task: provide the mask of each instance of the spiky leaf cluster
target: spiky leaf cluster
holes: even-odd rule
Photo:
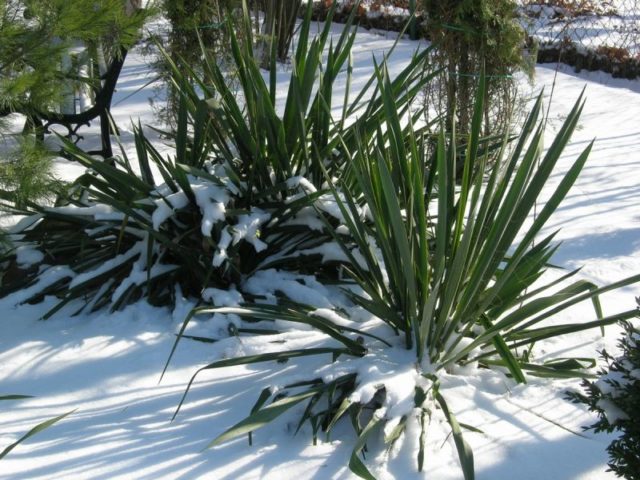
[[[19,230],[29,242],[45,247],[47,267],[22,272],[26,290],[15,283],[7,287],[23,301],[52,293],[82,308],[104,306],[115,308],[141,297],[171,305],[172,285],[207,302],[200,289],[212,286],[237,299],[196,306],[184,319],[166,366],[181,339],[215,342],[221,339],[185,336],[189,322],[197,317],[236,316],[228,326],[229,336],[242,337],[243,353],[215,360],[194,372],[178,408],[182,406],[196,377],[203,371],[262,362],[281,363],[306,357],[324,360],[322,367],[279,385],[266,385],[247,418],[213,439],[212,445],[255,431],[296,406],[305,407],[298,426],[310,423],[314,438],[348,415],[358,436],[348,465],[364,479],[374,478],[360,455],[386,423],[386,443],[390,445],[409,432],[420,432],[417,468],[428,465],[427,438],[432,416],[449,424],[465,479],[474,479],[473,455],[461,432],[478,429],[456,421],[443,380],[465,368],[493,369],[522,384],[531,376],[555,378],[584,377],[588,361],[570,358],[536,364],[532,347],[542,341],[631,318],[635,309],[604,318],[597,298],[601,293],[640,281],[640,274],[601,288],[574,277],[578,270],[554,278],[544,277],[554,252],[553,235],[536,239],[571,188],[588,158],[590,145],[574,160],[532,222],[530,216],[577,125],[584,102],[578,100],[546,153],[542,154],[542,96],[538,99],[512,149],[503,138],[492,169],[481,131],[485,78],[481,76],[460,184],[456,186],[457,139],[440,131],[434,154],[426,147],[432,139],[428,127],[415,124],[425,111],[410,107],[428,80],[428,50],[419,51],[392,80],[385,59],[374,63],[374,72],[354,101],[351,96],[351,47],[356,39],[350,23],[332,43],[330,21],[312,39],[310,7],[301,26],[283,109],[276,106],[277,70],[273,62],[267,79],[259,68],[252,45],[231,32],[231,56],[239,74],[242,101],[228,86],[219,65],[205,54],[204,71],[199,75],[190,65],[167,58],[180,93],[174,155],[164,156],[136,129],[138,174],[127,158],[110,167],[69,146],[69,152],[94,172],[83,176],[55,209],[38,209],[32,224]],[[227,261],[218,265],[215,254],[225,242],[223,237],[256,207],[270,215],[260,237],[266,249],[227,252]],[[556,316],[577,303],[591,300],[595,306],[594,322],[562,323]],[[340,259],[325,269],[322,261],[299,261],[313,241],[320,248],[331,242]],[[298,300],[282,284],[283,275],[297,288],[327,291],[324,306],[315,297]],[[346,79],[341,114],[332,112],[334,87],[338,78]],[[402,373],[403,398],[398,398],[396,373],[387,371],[390,356]],[[274,292],[252,291],[247,285],[260,274]],[[387,365],[369,380],[357,366]],[[244,2],[243,35],[251,36],[248,8]],[[300,343],[287,342],[288,333],[299,334],[304,330]],[[273,341],[265,341],[263,335],[281,335]],[[210,231],[203,220],[215,218]]]

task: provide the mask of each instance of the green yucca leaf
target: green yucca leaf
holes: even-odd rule
[[[133,137],[136,147],[136,152],[138,159],[138,163],[140,166],[140,173],[144,182],[149,185],[155,185],[156,183],[151,170],[151,166],[149,162],[149,155],[147,152],[144,141],[141,134],[142,132],[142,125],[138,119],[138,125],[133,125]]]
[[[218,339],[207,337],[200,336],[186,335],[182,334],[181,337],[187,339],[203,343],[215,343],[220,340]],[[178,336],[178,333],[174,335]]]
[[[504,321],[504,325],[519,325],[525,320],[533,317],[539,313],[564,301],[584,292],[597,292],[597,287],[592,283],[587,281],[581,280],[570,285],[547,297],[538,297],[525,304],[520,305],[518,309],[505,317],[500,321]],[[603,318],[599,314],[597,318]]]
[[[259,409],[251,414],[243,420],[227,430],[210,442],[204,449],[207,449],[238,437],[252,432],[266,425],[299,403],[318,394],[320,388],[313,388],[305,392],[285,397],[272,403],[265,407]]]
[[[59,140],[63,143],[65,150],[74,160],[98,173],[102,176],[110,183],[112,188],[128,201],[133,200],[137,196],[136,192],[143,192],[147,195],[153,187],[143,181],[135,175],[120,171],[107,163],[95,159],[81,150],[74,144],[66,138],[59,136]]]
[[[546,270],[549,260],[560,245],[551,246],[551,242],[557,233],[555,232],[537,244],[526,253],[516,267],[511,271],[509,281],[503,282],[499,292],[494,295],[491,287],[487,290],[493,297],[492,303],[489,307],[489,317],[496,318],[510,308],[525,301],[527,297],[523,294]],[[498,271],[497,276],[506,274]]]
[[[436,160],[437,176],[438,181],[437,206],[438,209],[435,239],[436,243],[435,248],[435,256],[436,262],[434,268],[434,277],[438,282],[443,276],[446,262],[449,225],[449,200],[454,193],[450,190],[453,183],[451,177],[452,174],[445,150],[445,139],[444,134],[442,131],[438,137],[437,147],[435,156]]]
[[[491,339],[495,349],[512,376],[517,383],[526,383],[526,379],[522,371],[522,368],[517,358],[513,355],[512,351],[507,344],[501,334],[496,334]],[[486,329],[490,329],[493,325],[489,318],[483,315],[480,319],[481,325]]]
[[[465,423],[459,422],[460,427],[465,429],[466,430],[476,433],[485,434],[485,432],[484,431],[473,426]]]
[[[40,423],[34,427],[30,430],[24,435],[15,442],[5,448],[0,454],[0,460],[4,458],[8,454],[16,447],[23,442],[31,437],[48,428],[75,412],[77,410],[73,410],[64,414],[50,419]]]
[[[344,398],[339,407],[334,415],[331,419],[326,429],[328,435],[332,429],[335,425],[343,416],[349,410],[352,405],[352,401],[348,398]]]
[[[483,120],[484,107],[485,101],[486,81],[483,69],[480,76],[480,79],[477,91],[477,99],[475,104],[468,144],[466,149],[461,182],[461,190],[456,208],[457,212],[457,216],[453,236],[452,252],[455,253],[461,240],[464,218],[467,208],[467,203],[474,171],[481,163],[476,160],[478,157],[478,148],[480,141],[480,132]],[[477,188],[473,191],[479,192]]]
[[[411,324],[416,321],[414,317],[415,311],[410,305],[417,305],[416,291],[417,287],[412,264],[412,257],[407,237],[407,232],[404,228],[401,209],[394,189],[390,179],[390,174],[386,167],[386,161],[378,161],[379,171],[383,194],[382,202],[386,209],[387,216],[385,220],[391,222],[387,227],[391,235],[387,250],[387,259],[397,259],[401,262],[399,266],[405,266],[397,271],[393,282],[404,281],[400,284],[403,291],[400,295],[405,292],[409,295],[405,301],[407,306],[404,313],[407,324],[404,328],[407,333],[407,347],[410,348],[412,344],[411,335]],[[391,251],[395,251],[399,257],[393,258]],[[390,262],[385,262],[388,268],[392,267]],[[404,278],[400,279],[400,272]]]
[[[176,163],[181,164],[187,164],[187,117],[187,103],[186,94],[184,93],[180,93],[179,97],[178,108],[177,131],[175,137],[175,147]],[[178,89],[179,92],[184,92],[185,85],[182,85],[180,89]]]
[[[264,388],[256,401],[250,412],[252,415],[259,411],[271,396],[272,396],[271,389],[267,387],[268,388]],[[250,447],[252,444],[252,433],[250,430],[248,433],[248,440]]]
[[[601,319],[583,323],[565,324],[546,327],[541,327],[534,329],[518,329],[508,333],[507,336],[509,341],[514,341],[511,348],[517,348],[520,346],[533,343],[541,340],[558,336],[570,334],[595,328],[599,328],[617,323],[621,321],[632,319],[637,314],[637,310],[630,310],[613,315]]]
[[[283,351],[226,359],[217,361],[200,368],[193,375],[188,383],[184,393],[172,418],[172,422],[176,418],[197,375],[203,371],[208,370],[248,364],[287,360],[294,358],[327,354],[337,355],[344,354],[350,354],[349,350],[338,348],[307,348],[302,349]],[[241,435],[248,432],[244,431]]]
[[[424,465],[424,459],[426,439],[426,418],[428,415],[427,409],[421,409],[419,421],[420,423],[420,433],[418,441],[419,447],[418,445],[417,463],[419,472],[422,472]]]
[[[538,296],[544,292],[557,286],[567,281],[581,271],[581,267],[563,275],[556,279],[537,288],[523,291],[522,294],[508,307],[512,307],[523,303]],[[494,310],[490,310],[488,315],[492,318],[496,318],[500,315],[494,314]]]
[[[400,419],[395,427],[387,434],[385,434],[384,443],[388,445],[390,449],[405,431],[408,418],[405,414]]]
[[[297,434],[305,423],[308,422],[312,423],[312,427],[315,431],[316,429],[313,425],[313,418],[316,418],[313,414],[314,409],[317,405],[321,398],[321,395],[313,395],[310,399],[302,415],[301,415],[293,435],[297,435]],[[315,432],[313,436],[315,437]]]
[[[444,398],[440,393],[436,393],[435,397],[451,427],[454,441],[455,444],[465,480],[472,480],[475,478],[474,463],[474,457],[471,449],[464,439],[462,433],[460,426],[456,418],[450,410]]]
[[[32,396],[28,395],[23,395],[14,394],[10,395],[0,395],[0,401],[7,400],[18,400],[22,399],[33,398]]]
[[[359,457],[360,453],[364,448],[368,439],[381,423],[382,419],[377,416],[375,411],[373,416],[369,422],[359,435],[351,454],[349,463],[349,467],[352,472],[363,479],[370,480],[376,480]]]
[[[560,370],[565,369],[570,369],[577,370],[575,369],[595,368],[598,362],[594,359],[589,357],[579,357],[563,358],[561,357],[545,362],[543,366],[553,368]]]
[[[161,382],[164,376],[173,357],[178,345],[180,339],[184,337],[184,333],[189,323],[194,316],[197,312],[195,308],[189,312],[185,318],[182,323],[179,331],[173,344],[166,362],[160,375],[158,383],[162,383]]]
[[[592,378],[596,376],[589,373],[587,369],[595,367],[595,360],[590,358],[571,358],[569,359],[558,359],[541,365],[525,362],[521,362],[521,368],[529,374],[536,377],[561,379],[572,378]],[[503,360],[486,359],[481,362],[487,366],[492,366],[505,367]]]
[[[262,390],[262,391],[256,402],[252,408],[250,413],[253,414],[262,408],[262,407],[271,396],[272,395],[271,390],[270,388],[266,388]]]
[[[553,308],[542,314],[537,316],[532,319],[517,326],[514,330],[517,331],[523,330],[544,320],[574,305],[583,301],[588,300],[607,292],[640,282],[640,274],[638,274],[599,288],[594,290],[590,288],[586,289],[587,291],[561,303]]]
[[[350,332],[365,336],[370,336],[388,344],[387,342],[380,338],[353,328],[333,324],[330,320],[299,310],[297,305],[292,308],[281,305],[254,304],[241,307],[199,307],[194,310],[199,314],[211,314],[215,313],[228,314],[233,314],[254,319],[273,320],[285,320],[296,323],[306,324],[328,335],[344,345],[348,350],[349,354],[361,356],[366,353],[366,349],[358,342],[342,334],[342,331]]]
[[[539,377],[554,378],[586,378],[592,376],[596,376],[588,373],[587,369],[593,369],[596,365],[596,361],[591,358],[573,358],[565,359],[559,358],[550,362],[546,362],[542,365],[523,363],[522,367],[531,375]]]
[[[591,142],[574,163],[568,172],[564,175],[560,184],[552,196],[548,199],[540,212],[536,217],[533,224],[527,232],[520,245],[514,254],[514,257],[518,255],[519,250],[524,250],[524,246],[534,239],[535,235],[539,232],[542,227],[548,220],[551,215],[557,208],[575,182],[584,165],[593,146],[593,142]],[[530,204],[533,204],[537,198],[553,167],[554,166],[550,166],[548,173],[540,178],[541,185],[535,188],[530,197],[535,197]],[[555,165],[555,161],[559,158],[560,152],[558,152],[556,157],[553,157],[554,161],[553,165]],[[579,116],[580,109],[577,114]],[[577,117],[575,121],[577,124]]]

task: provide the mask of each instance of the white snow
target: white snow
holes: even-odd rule
[[[107,220],[122,221],[124,218],[124,214],[120,212],[116,212],[112,207],[102,204],[83,207],[67,206],[51,208],[52,210],[67,215],[83,215],[92,216],[97,220]]]
[[[186,207],[189,202],[187,195],[183,191],[179,191],[165,196],[155,201],[156,207],[152,215],[153,228],[157,231],[164,222],[173,216],[175,210]]]
[[[230,199],[228,192],[224,188],[218,187],[210,183],[190,178],[190,184],[197,203],[201,210],[202,217],[201,231],[204,236],[210,237],[214,224],[225,219],[226,206]]]
[[[602,46],[615,47],[626,50],[631,57],[637,55],[640,47],[639,20],[637,13],[638,4],[634,1],[622,0],[611,0],[604,2],[573,2],[574,9],[578,14],[572,13],[571,9],[560,6],[541,5],[530,0],[520,0],[521,5],[519,9],[522,24],[528,32],[542,42],[559,43],[566,38],[572,41],[583,52],[587,49],[594,50]]]
[[[38,279],[34,284],[8,295],[2,299],[2,304],[10,308],[14,307],[22,303],[27,301],[32,297],[43,291],[48,287],[62,280],[71,278],[73,279],[75,275],[73,271],[67,267],[59,266],[54,266],[52,267],[45,267]]]
[[[223,290],[215,288],[207,288],[202,293],[202,299],[208,302],[215,306],[228,307],[238,307],[244,300],[241,294],[235,289]]]
[[[277,291],[283,293],[291,300],[304,304],[313,305],[323,308],[331,308],[334,304],[328,299],[333,295],[327,288],[319,283],[314,277],[306,275],[301,275],[289,272],[272,269],[258,271],[253,275],[247,279],[243,286],[245,291],[254,295],[264,296],[269,300],[275,300],[275,295]]]
[[[44,254],[40,251],[36,249],[31,246],[24,245],[20,246],[16,249],[16,261],[18,265],[22,268],[27,268],[40,262],[44,259]]]
[[[610,400],[603,398],[597,401],[596,405],[603,410],[608,421],[613,425],[619,421],[628,419],[629,418],[627,414],[619,408]]]
[[[228,257],[227,253],[227,249],[230,245],[233,238],[229,231],[229,227],[227,226],[222,230],[218,244],[216,253],[211,264],[215,267],[219,267]]]
[[[132,286],[140,286],[149,280],[170,272],[178,268],[176,265],[165,265],[157,263],[146,269],[146,260],[143,262],[142,256],[138,261],[134,262],[132,269],[128,276],[124,279],[122,281],[115,290],[112,296],[114,302],[127,292]]]
[[[348,257],[339,245],[335,242],[329,242],[313,248],[300,250],[296,252],[296,256],[303,255],[311,255],[318,254],[322,255],[322,262],[324,263],[334,261],[339,261],[348,262]]]
[[[252,207],[250,214],[243,215],[239,215],[237,224],[233,225],[232,229],[233,233],[233,244],[236,244],[242,240],[252,244],[256,252],[261,252],[267,248],[267,244],[259,238],[261,226],[270,220],[270,214],[261,210],[258,208]]]
[[[118,255],[112,259],[105,262],[100,266],[90,271],[79,274],[73,279],[69,286],[72,288],[107,272],[125,263],[136,256],[142,256],[146,250],[147,243],[145,240],[138,242],[132,247],[124,253]]]

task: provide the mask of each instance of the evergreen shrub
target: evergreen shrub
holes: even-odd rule
[[[474,105],[481,72],[484,68],[486,79],[486,90],[483,117],[483,135],[503,135],[508,131],[519,109],[518,83],[514,75],[522,71],[531,76],[533,72],[533,61],[524,53],[525,33],[517,18],[517,3],[513,0],[423,0],[422,4],[426,25],[426,34],[434,46],[433,63],[441,72],[438,82],[431,82],[426,91],[427,102],[434,113],[445,119],[447,131],[455,130],[462,143],[470,131]]]
[[[608,468],[618,476],[630,480],[640,480],[640,329],[629,322],[623,322],[624,332],[619,341],[620,355],[615,357],[603,349],[601,356],[606,366],[599,371],[597,380],[583,380],[583,392],[570,392],[567,397],[575,403],[582,403],[588,406],[589,410],[597,414],[598,420],[593,424],[584,428],[598,432],[617,432],[620,436],[611,442],[607,449],[610,459]]]

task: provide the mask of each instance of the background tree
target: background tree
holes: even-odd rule
[[[57,108],[68,82],[90,82],[96,80],[89,78],[78,78],[77,72],[64,70],[65,58],[72,47],[84,46],[90,56],[100,45],[106,56],[119,54],[121,47],[129,48],[138,38],[144,15],[138,11],[127,14],[126,3],[122,0],[0,0],[0,113],[39,111]]]
[[[33,135],[35,125],[29,119],[63,112],[71,99],[71,107],[75,106],[76,93],[82,91],[88,94],[87,102],[92,102],[91,93],[99,90],[102,81],[101,77],[108,59],[123,55],[139,37],[142,25],[148,14],[135,8],[135,2],[119,0],[0,0],[0,122],[0,197],[12,207],[21,208],[25,203],[47,195],[57,183],[51,173],[52,156],[42,143],[40,135]],[[27,121],[23,132],[16,132],[6,117],[14,112],[27,116]]]
[[[161,42],[173,61],[183,61],[192,68],[195,73],[202,73],[204,66],[204,57],[201,43],[210,58],[214,58],[219,62],[225,62],[229,54],[229,46],[228,37],[224,24],[225,19],[230,11],[239,4],[239,0],[162,0],[160,4],[161,11],[169,22],[169,29],[166,40]],[[157,112],[161,119],[171,127],[176,124],[179,101],[179,87],[173,84],[170,79],[172,69],[167,59],[158,54],[154,66],[164,81],[166,88],[166,102],[157,107]]]
[[[422,4],[427,21],[427,33],[436,47],[433,58],[435,64],[441,71],[440,79],[429,86],[427,93],[430,104],[435,107],[436,113],[444,116],[449,132],[455,127],[459,138],[464,139],[469,132],[480,73],[484,65],[486,74],[487,88],[486,102],[484,108],[484,131],[485,135],[503,133],[510,125],[517,99],[517,84],[513,76],[518,70],[533,74],[533,65],[524,54],[525,34],[517,19],[515,0],[423,0]]]
[[[163,45],[173,61],[183,61],[192,68],[195,74],[203,73],[205,53],[209,59],[214,58],[220,64],[229,64],[230,54],[230,42],[227,21],[236,26],[241,15],[247,15],[254,29],[255,52],[264,68],[269,66],[271,51],[275,52],[276,60],[282,62],[287,61],[293,38],[302,0],[231,0],[162,0],[161,9],[171,25],[166,40]],[[165,80],[167,101],[157,109],[160,116],[170,127],[176,123],[179,101],[179,87],[170,81],[172,68],[161,55],[156,63],[156,69]],[[231,85],[235,74],[232,68],[224,68]],[[234,28],[238,32],[243,32],[242,28]],[[240,41],[247,40],[239,37]]]
[[[263,50],[263,64],[268,65],[272,51],[276,54],[276,60],[282,62],[286,62],[288,57],[296,27],[296,22],[302,4],[302,0],[256,0],[255,3],[258,9],[264,12],[264,22],[261,28],[262,39],[266,48]],[[276,47],[272,50],[272,46]]]

